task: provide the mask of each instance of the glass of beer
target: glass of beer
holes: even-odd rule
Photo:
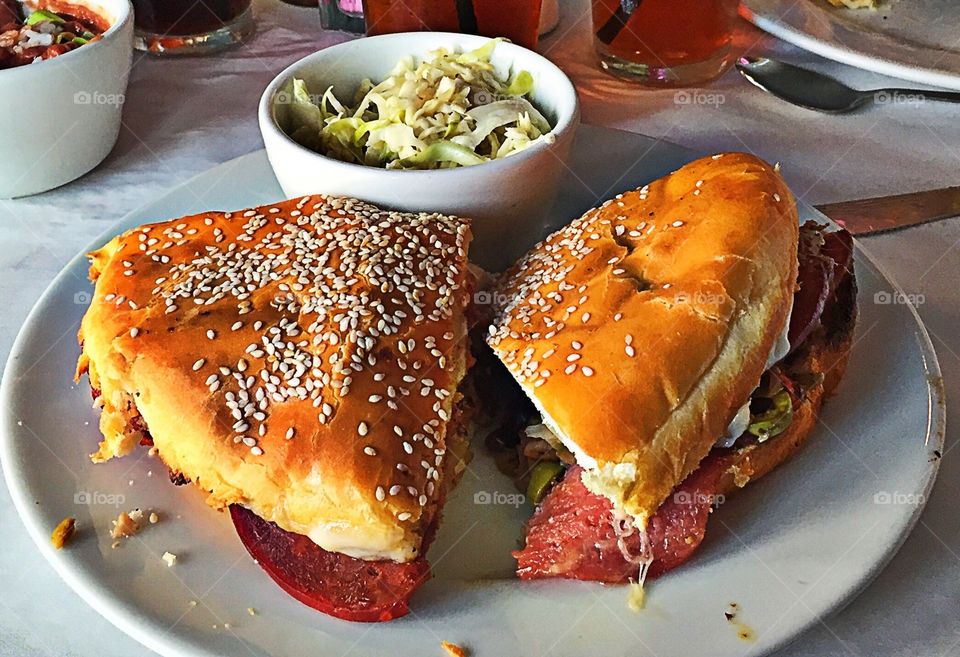
[[[727,70],[733,62],[732,41],[737,18],[738,0],[592,0],[593,26],[596,46],[603,68],[616,75],[654,86],[683,86],[697,84],[715,78]]]
[[[133,0],[135,15],[135,47],[151,53],[164,55],[199,54],[216,51],[239,42],[254,32],[254,24],[251,9],[252,0],[137,0]]]
[[[363,0],[363,9],[368,35],[413,31],[449,31],[493,37],[505,37],[514,43],[531,49],[536,47],[542,0],[403,0]]]

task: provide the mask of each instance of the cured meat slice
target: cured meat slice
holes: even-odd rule
[[[368,561],[324,550],[307,537],[283,530],[241,506],[231,505],[230,514],[243,545],[268,575],[288,593],[301,602],[324,613],[349,621],[374,622],[394,619],[408,613],[408,601],[416,589],[430,578],[429,565],[423,556],[406,564],[389,561]]]

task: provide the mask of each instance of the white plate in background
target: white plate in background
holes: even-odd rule
[[[475,657],[619,655],[738,657],[768,653],[847,602],[879,572],[903,542],[920,513],[940,463],[933,453],[942,448],[945,411],[938,363],[925,330],[911,305],[892,302],[898,290],[858,249],[856,263],[860,289],[860,320],[846,378],[826,407],[815,435],[796,458],[723,504],[711,518],[706,540],[691,561],[649,586],[647,608],[639,614],[627,610],[625,588],[562,580],[522,583],[512,577],[512,550],[531,509],[512,505],[514,489],[478,448],[470,471],[448,501],[437,540],[428,554],[435,576],[413,597],[411,615],[385,624],[350,624],[315,612],[283,593],[247,555],[226,515],[210,511],[195,488],[170,486],[163,466],[142,452],[95,467],[87,457],[99,439],[86,381],[71,382],[78,349],[74,338],[90,292],[85,258],[77,256],[52,283],[30,315],[13,347],[0,390],[0,455],[15,504],[37,546],[70,586],[119,628],[166,657],[312,657],[319,654],[363,657],[440,655],[440,640],[459,642]],[[687,150],[634,134],[587,126],[580,131],[569,175],[552,216],[567,222],[600,199],[659,177],[695,156]],[[101,240],[141,223],[209,209],[236,209],[278,200],[282,195],[260,151],[216,167],[125,218]],[[164,519],[113,551],[108,527],[119,511],[137,507],[158,509]],[[69,549],[54,551],[48,542],[51,529],[66,515],[77,516],[81,532]],[[723,615],[731,601],[740,605],[739,619],[755,637],[746,643]],[[159,559],[164,550],[180,556],[171,569]],[[823,219],[810,208],[802,208],[804,217]]]
[[[953,0],[890,0],[877,10],[836,8],[824,0],[742,0],[741,13],[758,27],[797,46],[827,58],[859,68],[917,83],[960,90],[960,4]]]

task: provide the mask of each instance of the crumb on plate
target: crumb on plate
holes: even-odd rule
[[[446,641],[442,641],[441,645],[448,655],[452,657],[466,657],[466,651],[460,646],[454,643]]]
[[[55,549],[61,550],[71,538],[75,532],[76,525],[76,521],[74,517],[66,517],[59,523],[52,533],[51,538],[51,542]]]
[[[135,509],[129,513],[125,511],[121,512],[113,523],[111,531],[111,538],[116,539],[127,538],[133,536],[139,532],[140,528],[139,522],[142,518],[142,513],[139,509]]]

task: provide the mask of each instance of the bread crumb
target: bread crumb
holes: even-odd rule
[[[195,600],[191,600],[188,602],[188,606],[192,608],[197,606],[197,601]]]
[[[122,512],[118,515],[117,519],[113,521],[113,526],[111,530],[111,538],[116,539],[127,538],[134,535],[139,532],[140,528],[139,523],[135,520],[133,516],[138,514],[139,508],[130,513],[126,512]],[[142,513],[139,514],[142,518]]]
[[[168,567],[172,567],[177,561],[177,556],[167,551],[165,551],[161,558],[165,562]]]
[[[159,520],[159,515],[155,512],[151,512],[148,519],[150,524],[156,524]]]
[[[442,640],[441,645],[448,655],[452,657],[466,657],[466,651],[460,646],[456,644]]]
[[[230,630],[231,628],[232,630],[232,624],[228,622],[227,622],[223,624],[224,629]]]
[[[51,538],[51,542],[55,549],[59,550],[63,548],[73,535],[75,531],[76,521],[74,517],[66,517],[59,523],[52,533]]]
[[[152,445],[148,451],[148,455],[151,457],[156,457],[159,451],[157,447],[153,446]]]
[[[256,610],[253,608],[248,606],[247,611],[250,616],[256,616],[257,614]]]

